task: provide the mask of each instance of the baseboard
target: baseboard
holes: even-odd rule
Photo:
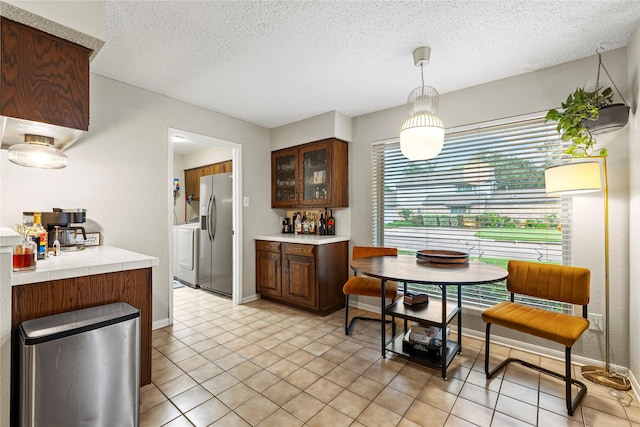
[[[628,377],[630,381],[632,390],[634,393],[636,401],[640,401],[640,393],[639,395],[640,388],[640,384],[635,376],[632,371],[628,371]]]
[[[243,297],[241,303],[244,304],[250,302],[255,301],[260,299],[260,295],[256,293],[247,297]]]
[[[170,324],[169,319],[168,317],[163,319],[155,321],[152,322],[152,330],[160,329],[169,325]]]

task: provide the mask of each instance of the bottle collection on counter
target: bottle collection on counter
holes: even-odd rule
[[[315,211],[293,212],[291,217],[281,217],[282,233],[289,233],[313,235],[335,235],[336,227],[336,222],[333,216],[333,209],[329,213],[326,207],[323,211]]]
[[[13,246],[13,271],[24,271],[36,269],[36,261],[59,255],[62,249],[67,250],[80,250],[84,248],[76,240],[76,232],[80,231],[86,241],[86,234],[83,227],[71,225],[75,223],[83,223],[85,219],[86,209],[54,209],[53,212],[23,212],[23,223],[16,226],[16,230],[23,238],[20,244]]]

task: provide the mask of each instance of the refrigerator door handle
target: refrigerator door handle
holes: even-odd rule
[[[211,242],[213,238],[211,232],[211,206],[213,195],[209,197],[209,199],[207,207],[206,228],[208,237]]]
[[[215,237],[216,227],[217,221],[216,202],[215,195],[212,195],[210,200],[209,215],[209,232],[210,240],[213,241]]]

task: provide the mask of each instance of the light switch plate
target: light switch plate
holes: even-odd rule
[[[249,207],[250,205],[249,197],[248,196],[244,196],[246,197],[243,197],[243,207]]]

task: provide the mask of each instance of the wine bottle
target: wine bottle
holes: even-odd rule
[[[327,221],[327,234],[330,235],[335,235],[335,219],[333,216],[332,209],[329,217]]]
[[[325,229],[324,218],[322,213],[321,212],[320,216],[318,228],[318,234],[323,235],[325,235],[326,234]]]

